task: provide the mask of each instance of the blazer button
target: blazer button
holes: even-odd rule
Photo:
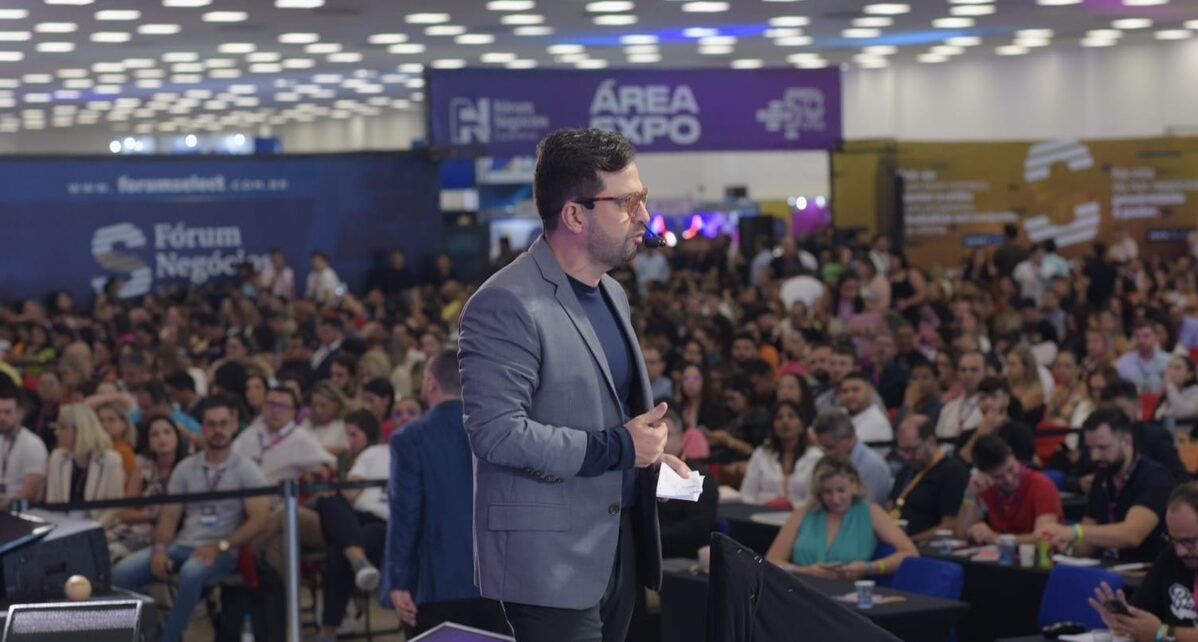
[[[609,509],[609,514],[613,515],[617,515],[620,511],[620,506],[614,503],[609,506],[608,511]]]

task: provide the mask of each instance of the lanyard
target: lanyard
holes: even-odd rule
[[[944,458],[943,451],[937,450],[930,464],[914,476],[908,483],[895,502],[896,512],[902,509],[905,504],[907,495],[913,490],[929,471],[936,467]]]
[[[297,428],[296,424],[292,423],[285,427],[267,444],[264,427],[257,437],[260,445],[260,452],[256,460],[260,466],[263,462],[267,453],[285,440]]]
[[[208,486],[207,492],[213,492],[222,480],[225,470],[225,465],[223,464],[216,469],[214,478],[209,474],[212,472],[210,468],[205,465],[203,469],[205,475],[205,479]]]
[[[11,461],[11,458],[15,449],[15,443],[20,434],[21,428],[18,427],[18,432],[14,435],[12,439],[0,439],[4,444],[6,448],[4,457],[0,461],[0,487],[7,483],[7,469]],[[5,495],[7,492],[0,492],[0,495]]]

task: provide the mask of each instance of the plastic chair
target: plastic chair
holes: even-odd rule
[[[1037,426],[1034,434],[1034,438],[1036,453],[1041,462],[1048,462],[1057,449],[1067,440],[1068,434],[1044,434],[1040,431],[1057,430],[1070,430],[1070,425],[1051,424],[1046,422],[1040,422]]]
[[[1144,392],[1140,394],[1141,408],[1141,419],[1144,421],[1150,421],[1153,419],[1157,404],[1161,396],[1161,394]]]
[[[1052,480],[1059,491],[1063,489],[1066,477],[1066,472],[1054,469],[1043,469],[1041,472],[1050,479]]]
[[[882,541],[878,542],[871,560],[876,560],[884,558],[894,553],[896,549],[891,545]],[[894,577],[893,575],[872,576],[877,586],[891,587]]]
[[[1088,600],[1093,594],[1096,587],[1104,581],[1114,590],[1120,589],[1124,583],[1121,575],[1101,568],[1057,565],[1050,573],[1042,598],[1038,621],[1040,628],[1058,622],[1069,621],[1081,623],[1089,629],[1106,628],[1096,611],[1089,605]]]
[[[714,530],[722,534],[730,536],[731,534],[731,523],[727,518],[717,517],[714,527]]]
[[[959,600],[964,585],[964,570],[962,566],[952,562],[934,559],[917,557],[909,557],[904,559],[890,584],[891,588],[948,600]],[[956,642],[955,627],[948,636],[948,642]]]

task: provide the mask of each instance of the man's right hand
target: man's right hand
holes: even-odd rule
[[[165,551],[155,551],[152,555],[150,563],[151,572],[153,576],[162,581],[166,581],[172,565],[169,557]]]
[[[666,425],[662,421],[668,407],[666,403],[662,402],[647,412],[632,419],[624,425],[630,434],[635,452],[635,467],[640,468],[646,467],[659,461],[664,451],[668,433]]]
[[[410,626],[415,627],[418,610],[411,596],[410,592],[399,590],[392,590],[389,595],[393,606],[399,616],[404,622]]]

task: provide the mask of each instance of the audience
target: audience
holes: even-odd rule
[[[982,420],[977,428],[963,431],[957,438],[956,454],[967,464],[974,464],[973,450],[978,439],[986,435],[993,434],[999,436],[1011,449],[1019,461],[1031,464],[1035,458],[1035,448],[1033,432],[1027,425],[1011,419],[1009,411],[1013,397],[1006,381],[995,377],[988,377],[980,382],[977,389],[979,411],[982,413]]]
[[[312,435],[326,450],[335,455],[343,454],[349,447],[342,417],[345,413],[348,402],[342,391],[331,380],[318,383],[311,391],[309,415],[300,426],[302,430]]]
[[[812,479],[812,493],[808,503],[795,509],[774,540],[767,555],[769,561],[793,572],[847,580],[858,580],[867,575],[892,575],[905,557],[918,555],[915,546],[898,525],[883,509],[867,497],[868,490],[849,459],[841,454],[831,454],[824,457],[816,464]],[[896,549],[890,555],[870,562],[880,540]]]
[[[47,503],[76,502],[123,498],[125,489],[125,474],[120,456],[112,448],[112,442],[101,426],[99,419],[91,408],[81,403],[66,404],[59,410],[54,429],[58,446],[50,455],[47,467],[46,499]],[[106,528],[113,526],[118,522],[115,508],[86,511],[88,517],[97,521]]]
[[[116,586],[140,592],[153,580],[166,581],[171,574],[178,574],[178,586],[160,638],[161,642],[177,642],[181,639],[204,587],[236,571],[239,550],[266,527],[270,500],[265,496],[207,502],[196,505],[165,504],[161,506],[151,548],[143,549],[121,560],[112,570],[112,583]],[[200,493],[262,487],[267,483],[258,467],[231,447],[237,426],[235,402],[213,396],[202,403],[199,412],[206,449],[181,461],[171,475],[167,490],[168,494]]]
[[[710,536],[716,522],[719,493],[717,481],[702,464],[688,462],[688,467],[704,476],[702,493],[697,502],[681,501],[667,501],[658,507],[662,544],[662,554],[665,559],[678,557],[695,558],[700,548],[709,545]],[[686,460],[684,432],[681,419],[675,411],[669,409],[663,419],[668,431],[668,435],[665,452]],[[748,484],[754,467],[751,459],[744,484]],[[773,437],[767,437],[768,444]],[[742,494],[746,490],[742,484]],[[809,447],[808,452],[816,450]]]
[[[946,402],[940,414],[936,431],[937,437],[947,442],[954,442],[962,434],[977,428],[982,423],[982,413],[979,406],[978,386],[986,375],[985,358],[980,352],[970,351],[960,354],[955,362],[956,384],[960,386],[961,394],[954,399]]]
[[[955,530],[963,496],[970,477],[969,469],[956,457],[946,456],[939,446],[935,433],[935,426],[930,417],[914,414],[907,417],[900,423],[896,435],[896,452],[905,464],[897,476],[887,505],[893,517],[906,521],[906,531],[914,542],[929,540],[941,529]]]
[[[1164,375],[1170,359],[1169,354],[1161,348],[1152,323],[1147,320],[1142,320],[1133,325],[1133,350],[1122,355],[1115,361],[1115,367],[1122,378],[1134,384],[1140,393],[1160,393],[1164,386]]]
[[[0,509],[8,509],[13,501],[36,502],[41,496],[47,469],[47,450],[45,445],[33,432],[22,426],[21,419],[20,396],[14,387],[0,385],[0,459]]]
[[[157,415],[147,419],[147,429],[139,441],[135,472],[126,483],[126,497],[149,497],[166,495],[171,474],[180,461],[188,455],[189,442],[181,435],[179,427],[166,415]],[[114,529],[114,535],[110,547],[115,561],[150,544],[161,506],[155,504],[122,508],[116,513],[121,524]]]
[[[1001,534],[1015,534],[1020,543],[1035,543],[1049,526],[1063,523],[1064,519],[1060,495],[1054,483],[1042,473],[1028,468],[1026,464],[1017,459],[1009,445],[996,434],[981,436],[973,446],[976,468],[969,481],[957,519],[957,535],[982,544],[995,544]]]

